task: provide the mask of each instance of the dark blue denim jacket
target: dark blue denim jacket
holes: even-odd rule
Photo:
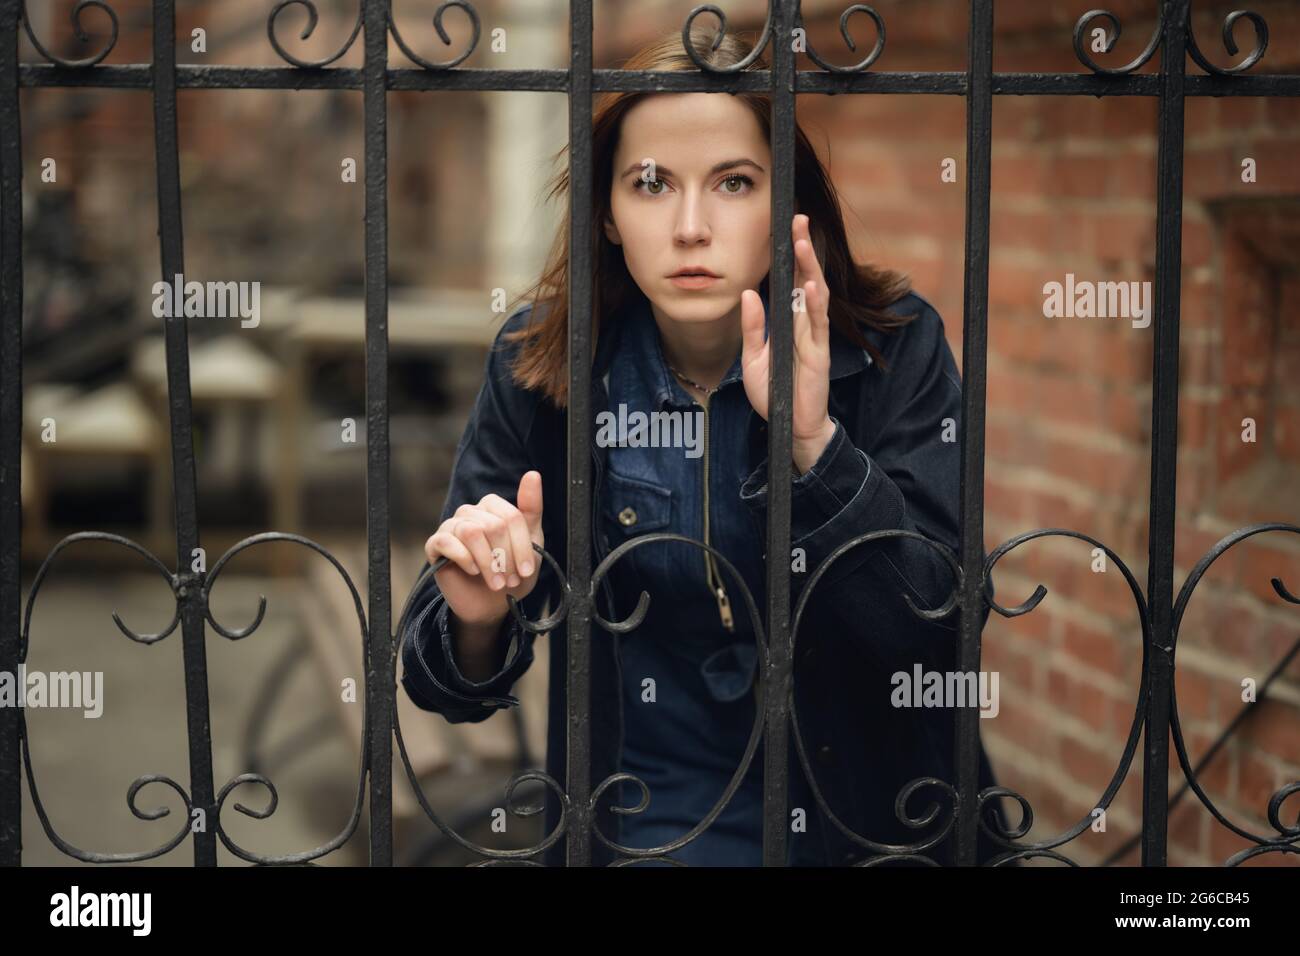
[[[722,599],[710,588],[710,566],[703,550],[685,543],[663,542],[634,549],[614,566],[616,604],[623,614],[634,606],[641,589],[650,595],[650,611],[638,628],[619,638],[624,724],[621,769],[639,777],[649,788],[648,808],[622,818],[619,843],[640,848],[664,845],[684,835],[708,815],[741,763],[755,720],[756,637],[740,587],[714,564],[713,581],[725,591]],[[608,448],[607,501],[601,529],[616,544],[649,531],[672,532],[707,541],[736,566],[762,614],[766,604],[763,553],[765,536],[741,500],[740,487],[749,475],[745,438],[750,406],[743,387],[739,354],[703,407],[682,388],[668,367],[648,300],[641,299],[626,311],[626,341],[614,357],[608,380],[609,401],[617,417],[676,412],[683,429],[639,438],[618,435],[627,445]],[[710,826],[672,856],[691,865],[761,865],[762,753],[759,749],[739,789]],[[625,781],[621,804],[637,806],[640,788]],[[708,523],[704,518],[706,473],[710,484]],[[682,439],[679,447],[657,447],[660,439]],[[637,510],[648,494],[656,507]]]
[[[662,542],[636,547],[613,566],[600,587],[607,621],[626,620],[642,588],[651,595],[648,617],[626,637],[591,623],[591,789],[626,764],[650,786],[651,803],[642,815],[616,815],[610,807],[637,805],[639,787],[610,787],[593,811],[596,829],[617,842],[626,826],[631,846],[652,846],[683,835],[715,803],[736,768],[753,724],[752,677],[756,655],[745,602],[732,578],[721,573],[733,614],[734,633],[721,627],[718,603],[705,586],[704,550],[683,543]],[[887,539],[843,553],[817,583],[795,637],[794,704],[806,753],[824,802],[843,827],[880,844],[915,843],[938,832],[953,812],[952,799],[934,787],[921,787],[902,810],[914,820],[939,803],[936,822],[921,829],[906,826],[894,804],[902,788],[920,776],[954,782],[954,710],[891,706],[892,673],[956,669],[957,612],[937,622],[916,617],[902,596],[923,608],[940,607],[955,587],[949,565],[932,549],[912,539]],[[959,443],[942,439],[946,418],[960,423],[960,382],[939,314],[920,295],[908,294],[889,311],[918,317],[894,333],[865,332],[884,356],[887,372],[832,328],[829,412],[837,426],[830,444],[810,472],[791,480],[792,547],[803,555],[791,575],[792,613],[812,573],[837,546],[868,531],[896,528],[917,532],[957,551],[960,472]],[[702,539],[702,461],[675,450],[605,446],[596,440],[600,412],[639,402],[690,404],[662,362],[648,301],[642,295],[609,319],[597,343],[592,378],[592,566],[628,537],[669,530]],[[508,366],[518,347],[498,335],[469,424],[459,445],[442,518],[492,492],[513,501],[521,474],[535,468],[543,474],[545,548],[566,567],[565,529],[567,421],[563,410],[513,383]],[[710,507],[710,543],[736,565],[763,614],[767,477],[766,424],[747,404],[737,362],[710,401]],[[397,628],[403,643],[403,687],[417,705],[455,722],[478,721],[517,702],[509,690],[532,662],[534,637],[509,618],[502,625],[500,671],[481,683],[465,679],[454,661],[445,603],[431,575],[411,595]],[[842,865],[873,855],[842,832],[813,795],[792,736],[789,745],[790,808],[807,821],[789,835],[789,864]],[[746,835],[761,811],[761,745],[727,811],[676,858],[707,862],[741,861],[755,846]],[[551,655],[547,772],[563,784],[566,764],[566,628],[563,622],[547,635]],[[521,607],[532,620],[558,604],[555,578],[548,569]],[[686,761],[703,762],[694,787],[680,786]],[[547,833],[559,824],[560,803],[547,791]],[[509,317],[501,333],[522,328],[532,313],[528,306]],[[995,785],[982,745],[979,752],[980,789]],[[591,861],[605,864],[616,857],[595,837]],[[999,851],[980,829],[978,855],[981,862]],[[563,837],[545,854],[548,864],[563,862]],[[928,853],[947,863],[952,836]],[[646,677],[655,678],[654,703],[644,702]]]

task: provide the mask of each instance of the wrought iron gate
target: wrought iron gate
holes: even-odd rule
[[[1014,608],[998,607],[986,593],[992,566],[1020,544],[1045,535],[1073,536],[1101,547],[1123,572],[1138,605],[1145,644],[1140,698],[1125,753],[1097,807],[1107,807],[1126,775],[1144,724],[1143,865],[1166,864],[1168,738],[1171,727],[1182,768],[1199,799],[1222,824],[1257,844],[1228,861],[1235,864],[1260,853],[1295,852],[1300,827],[1282,824],[1279,809],[1300,782],[1274,793],[1267,812],[1277,836],[1254,835],[1229,823],[1200,788],[1184,748],[1173,695],[1174,645],[1189,596],[1209,566],[1232,545],[1259,532],[1300,529],[1279,522],[1240,528],[1204,555],[1175,597],[1173,588],[1179,351],[1184,102],[1187,96],[1300,96],[1300,75],[1246,76],[1267,50],[1268,25],[1254,13],[1236,10],[1224,22],[1225,46],[1235,56],[1232,28],[1242,18],[1253,25],[1256,44],[1236,66],[1220,69],[1202,56],[1190,27],[1190,0],[1160,0],[1158,23],[1139,57],[1119,67],[1102,67],[1084,48],[1094,24],[1107,22],[1107,52],[1118,37],[1120,22],[1104,9],[1087,12],[1074,26],[1074,50],[1088,72],[1051,74],[992,72],[994,0],[970,0],[967,72],[872,73],[885,41],[885,23],[872,8],[856,3],[841,16],[840,31],[851,50],[847,21],[857,11],[873,20],[878,38],[869,56],[851,66],[834,66],[809,46],[805,53],[821,70],[797,71],[790,38],[803,23],[798,0],[771,0],[756,52],[770,47],[770,71],[715,70],[700,62],[686,38],[696,18],[709,13],[726,29],[725,14],[712,4],[694,8],[683,26],[683,42],[700,72],[667,74],[592,69],[592,0],[572,0],[569,8],[571,59],[568,70],[461,70],[480,37],[478,13],[464,0],[440,4],[434,22],[444,43],[443,13],[454,6],[474,24],[471,44],[447,62],[433,63],[412,52],[398,31],[387,0],[360,0],[356,23],[343,47],[324,59],[305,62],[283,49],[276,21],[288,6],[304,6],[311,34],[319,16],[311,0],[280,0],[267,16],[268,39],[288,68],[186,66],[175,63],[175,0],[153,0],[152,63],[100,67],[118,39],[118,17],[106,0],[80,0],[73,21],[89,6],[112,18],[112,38],[96,55],[72,62],[48,52],[26,19],[23,0],[0,0],[0,240],[0,533],[0,669],[13,672],[27,657],[30,610],[49,563],[65,546],[87,538],[109,539],[146,556],[175,592],[176,614],[159,634],[140,635],[116,621],[128,639],[151,644],[180,629],[185,660],[190,786],[157,774],[139,777],[127,793],[133,814],[156,820],[134,802],[141,786],[163,782],[211,822],[206,831],[190,833],[189,818],[165,845],[137,854],[97,854],[66,844],[39,810],[48,837],[67,855],[92,862],[127,862],[162,855],[192,837],[196,866],[215,866],[217,838],[239,857],[256,862],[306,862],[332,851],[353,835],[369,787],[371,863],[392,864],[392,799],[390,774],[371,772],[391,765],[396,692],[389,561],[387,91],[548,91],[568,94],[572,183],[591,181],[591,95],[606,90],[685,92],[769,91],[772,99],[773,222],[788,222],[793,215],[795,101],[798,93],[964,95],[967,115],[961,531],[955,604],[960,606],[959,669],[978,672],[984,609],[1012,617],[1033,610],[1045,591]],[[152,91],[162,277],[184,273],[177,131],[177,89],[360,89],[364,98],[368,609],[353,590],[365,652],[365,740],[355,809],[345,829],[322,847],[287,857],[265,857],[237,846],[221,826],[221,809],[234,786],[253,781],[276,793],[262,775],[241,774],[217,790],[213,775],[204,625],[231,639],[248,635],[262,620],[233,631],[214,621],[206,599],[212,584],[233,554],[264,541],[290,540],[323,553],[348,578],[331,554],[302,536],[274,531],[243,540],[201,574],[187,570],[199,540],[186,319],[165,319],[177,559],[175,572],[130,539],[94,532],[73,535],[56,546],[37,575],[20,621],[20,448],[22,417],[22,231],[19,91],[23,87],[98,87]],[[1026,95],[1156,97],[1158,104],[1158,188],[1148,585],[1145,593],[1117,555],[1087,534],[1057,528],[1028,531],[984,555],[983,501],[992,97]],[[567,504],[569,662],[568,687],[570,773],[565,783],[568,862],[579,866],[591,860],[589,673],[593,592],[590,565],[590,487],[577,481]],[[760,678],[766,685],[764,864],[779,865],[787,858],[787,734],[792,667],[789,577],[777,561],[768,567],[766,622],[770,655]],[[978,711],[960,707],[956,713],[957,779],[950,785],[958,863],[973,863],[981,808],[1002,795],[1030,805],[1011,790],[977,791]],[[39,807],[22,710],[0,707],[0,864],[20,864],[21,770]],[[792,317],[778,309],[771,315],[774,347],[769,462],[791,458]],[[790,475],[772,468],[767,554],[790,553]],[[571,208],[572,275],[591,276],[591,193],[575,188]],[[998,836],[1006,860],[1049,855],[1089,827],[1087,818],[1050,840],[1023,844],[1027,825]],[[570,396],[588,396],[592,345],[588,322],[570,323]],[[791,297],[793,250],[789,231],[774,230],[771,302]],[[578,398],[569,405],[569,474],[586,469],[589,402]],[[571,285],[570,315],[591,314],[590,280]],[[330,68],[360,35],[365,49],[363,69]],[[18,63],[19,24],[48,63]],[[417,67],[390,67],[388,33]],[[481,851],[490,861],[535,856],[540,847],[525,851]],[[1160,49],[1159,74],[1136,73]],[[1300,601],[1274,578],[1276,592],[1291,603]],[[1187,56],[1208,75],[1186,75]],[[908,535],[898,530],[853,539]]]

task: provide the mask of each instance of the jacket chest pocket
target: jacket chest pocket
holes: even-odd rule
[[[611,551],[629,540],[652,533],[670,531],[673,493],[670,488],[644,480],[623,475],[611,470],[604,477],[605,485],[602,491],[602,528]],[[649,592],[652,600],[665,600],[671,596],[663,589],[668,579],[668,565],[669,542],[656,542],[635,547],[619,559],[615,566],[621,574],[630,575],[637,586]]]

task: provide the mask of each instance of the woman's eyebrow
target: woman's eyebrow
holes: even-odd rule
[[[752,166],[760,172],[766,172],[762,166],[747,157],[719,162],[715,165],[705,174],[709,176],[728,169],[746,165]],[[638,161],[633,163],[620,175],[620,179],[635,171],[639,171],[644,165],[643,161]],[[675,175],[673,171],[664,166],[656,164],[656,172],[671,176]]]

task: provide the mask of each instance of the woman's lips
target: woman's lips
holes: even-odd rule
[[[668,278],[679,288],[696,290],[707,288],[712,284],[720,281],[720,277],[705,275],[675,275]]]

